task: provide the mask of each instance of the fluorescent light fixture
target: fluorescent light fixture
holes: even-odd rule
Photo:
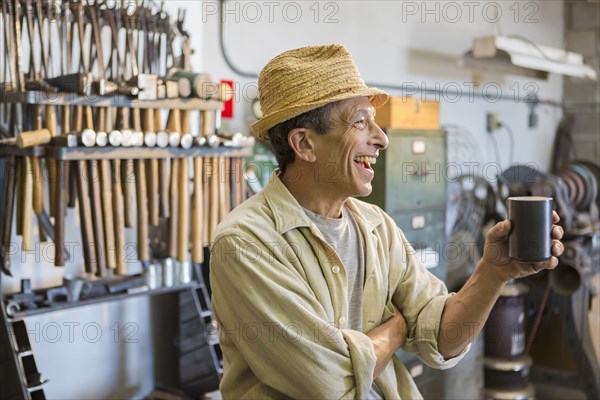
[[[525,38],[516,36],[491,36],[474,38],[473,49],[465,53],[459,61],[459,65],[485,71],[493,71],[502,73],[522,75],[540,79],[547,79],[549,73],[556,73],[569,76],[597,80],[597,75],[595,70],[585,63],[581,54],[564,50],[536,44]]]

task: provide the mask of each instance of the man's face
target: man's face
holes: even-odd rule
[[[315,180],[321,184],[325,184],[324,189],[328,191],[333,190],[342,197],[361,197],[368,196],[372,190],[371,182],[375,174],[371,166],[379,155],[379,151],[385,149],[388,145],[388,138],[375,122],[375,110],[367,97],[339,101],[332,112],[333,130],[326,135],[315,135],[315,152],[316,158],[315,171]]]

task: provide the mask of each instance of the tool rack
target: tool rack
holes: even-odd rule
[[[45,399],[44,386],[47,382],[38,369],[28,336],[26,322],[28,317],[61,310],[73,309],[93,304],[120,301],[137,296],[157,296],[172,293],[180,293],[180,314],[187,313],[186,317],[180,316],[180,327],[190,322],[190,309],[195,328],[199,326],[205,332],[209,332],[203,345],[209,349],[215,377],[199,384],[200,388],[208,388],[217,383],[223,367],[221,354],[210,304],[210,297],[201,263],[192,264],[192,280],[188,283],[111,295],[69,303],[63,303],[41,308],[15,312],[8,316],[4,294],[0,291],[2,300],[0,316],[0,363],[9,368],[2,368],[2,381],[3,391],[12,399]],[[216,148],[194,147],[189,149],[169,147],[165,148],[151,147],[61,147],[48,145],[22,149],[11,145],[0,145],[0,157],[36,157],[63,161],[82,160],[153,159],[199,157],[243,158],[252,155],[252,148],[236,148],[220,147]],[[0,99],[0,103],[16,103],[38,105],[76,105],[98,107],[118,107],[191,110],[207,112],[218,112],[222,107],[222,102],[214,100],[190,99],[172,99],[152,101],[132,101],[124,97],[106,98],[92,98],[71,94],[57,95],[31,91],[22,93],[3,93]],[[188,344],[181,343],[180,350],[192,354],[198,347],[198,335],[188,338]],[[19,382],[19,388],[10,393],[9,387],[12,382]],[[184,386],[199,388],[197,382],[182,382]],[[188,302],[187,311],[182,311],[184,302]]]

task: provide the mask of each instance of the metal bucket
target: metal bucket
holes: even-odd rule
[[[488,358],[484,358],[484,376],[486,389],[492,389],[508,391],[520,390],[528,386],[530,382],[529,377],[532,361],[531,356],[525,355],[517,359],[507,360]]]
[[[499,298],[494,306],[486,323],[485,332],[485,348],[484,352],[486,357],[501,359],[513,359],[521,356],[524,352],[526,344],[525,329],[525,319],[524,296],[528,289],[525,285],[508,283],[503,289]]]
[[[485,400],[535,400],[535,391],[533,386],[534,385],[530,384],[526,387],[521,389],[515,390],[507,390],[485,389]]]

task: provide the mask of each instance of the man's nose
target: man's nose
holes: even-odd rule
[[[372,127],[370,131],[369,140],[369,144],[376,146],[382,150],[388,147],[389,143],[389,139],[383,130],[374,122],[372,122]]]

